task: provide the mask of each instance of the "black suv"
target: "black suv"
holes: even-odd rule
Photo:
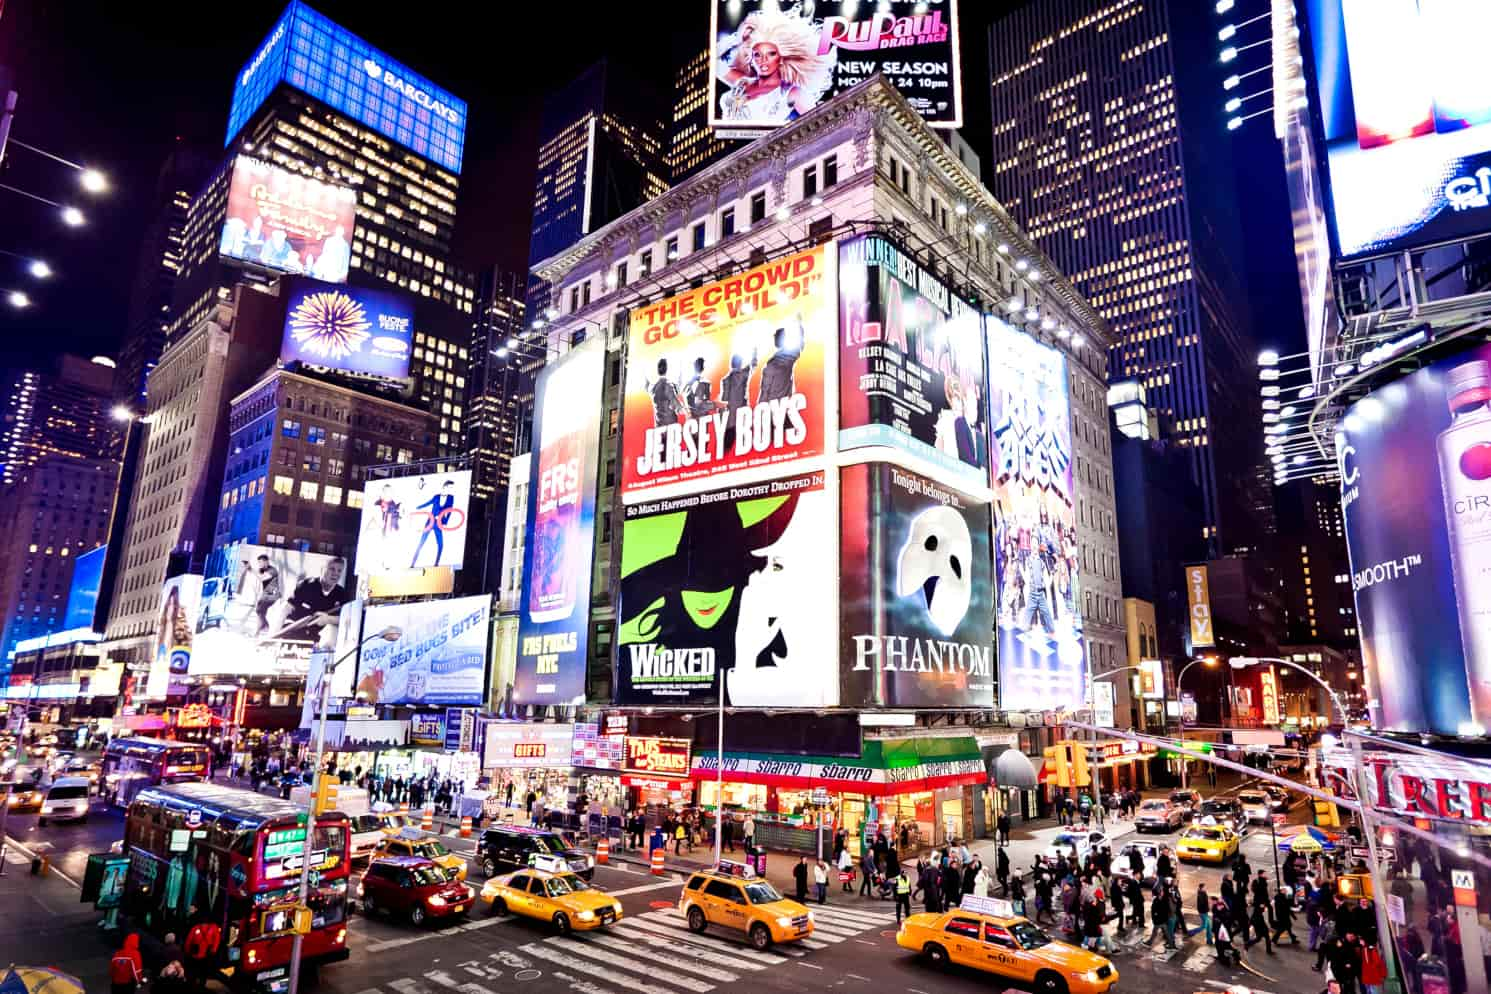
[[[477,842],[476,857],[487,877],[531,867],[530,857],[537,857],[539,869],[558,871],[562,868],[557,865],[544,865],[561,863],[570,871],[588,881],[594,875],[594,858],[571,844],[561,835],[549,830],[516,826],[502,825],[485,828]]]
[[[1243,833],[1248,824],[1240,803],[1236,800],[1221,798],[1213,798],[1203,802],[1195,815],[1197,823],[1204,824],[1206,818],[1211,817],[1218,826],[1230,828],[1239,834]]]

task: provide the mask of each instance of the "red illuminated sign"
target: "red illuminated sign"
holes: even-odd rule
[[[547,752],[547,742],[518,742],[513,744],[513,755],[515,759],[541,759],[545,757]]]
[[[690,768],[691,742],[686,739],[628,736],[625,741],[625,751],[624,770],[629,772],[679,777],[687,777]]]

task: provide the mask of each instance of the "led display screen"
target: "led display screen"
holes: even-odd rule
[[[1484,39],[1491,35],[1491,5],[1482,0],[1308,0],[1309,27],[1318,98],[1315,102],[1323,129],[1333,220],[1339,251],[1344,258],[1378,255],[1482,233],[1491,228],[1491,90],[1486,81]]]
[[[414,299],[403,293],[333,285],[310,279],[293,279],[286,292],[287,309],[280,356],[282,362],[296,361],[313,366],[390,379],[407,379],[414,335]]]
[[[235,79],[225,145],[231,142],[281,80],[429,160],[455,173],[460,173],[467,113],[466,103],[297,0],[288,6]]]
[[[347,280],[355,218],[355,194],[350,188],[331,185],[240,154],[235,161],[228,194],[227,210],[220,241],[221,255],[281,272],[308,275],[329,283],[342,283]]]

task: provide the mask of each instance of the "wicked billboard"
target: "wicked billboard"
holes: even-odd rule
[[[783,479],[628,506],[623,526],[616,670],[616,703],[635,706],[715,703],[723,673],[728,705],[770,707],[824,707],[838,701],[832,635],[833,603],[832,510],[821,471]]]
[[[846,706],[937,707],[990,707],[993,703],[992,595],[989,507],[915,473],[888,464],[872,463],[844,467],[840,477],[841,698]]]

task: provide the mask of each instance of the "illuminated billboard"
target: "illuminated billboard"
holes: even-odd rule
[[[606,352],[602,338],[588,340],[540,372],[535,387],[532,456],[523,559],[523,580],[512,700],[521,705],[568,705],[584,703],[594,558],[596,485]]]
[[[166,580],[162,589],[162,599],[155,632],[154,651],[149,670],[144,697],[155,699],[186,692],[185,680],[193,653],[194,629],[199,610],[204,578],[198,575],[180,575]]]
[[[220,255],[286,273],[310,276],[328,283],[343,283],[347,280],[355,220],[355,194],[352,189],[323,182],[240,154],[235,161],[229,188],[226,214],[220,241]]]
[[[998,588],[997,641],[1000,679],[1000,707],[1011,710],[1077,709],[1083,705],[1085,680],[1079,588],[1079,561],[1073,481],[1073,448],[1067,371],[1064,355],[991,316],[985,317],[989,362],[990,479],[994,490],[994,562]]]
[[[1338,427],[1336,441],[1347,542],[1369,700],[1375,727],[1410,733],[1481,734],[1491,726],[1491,347],[1484,344],[1432,364],[1378,390],[1350,406]]]
[[[313,279],[299,278],[290,281],[286,294],[286,316],[280,354],[281,362],[298,362],[340,371],[400,380],[407,378],[411,356],[415,317],[413,297],[398,292],[334,286]]]
[[[922,476],[890,464],[874,463],[846,466],[840,472],[841,541],[839,559],[841,608],[840,679],[842,704],[853,707],[989,708],[994,702],[992,629],[993,599],[989,539],[989,506]]]
[[[235,78],[225,143],[229,145],[281,80],[453,173],[460,173],[467,113],[466,103],[297,0],[291,2]]]
[[[615,692],[616,704],[638,706],[716,703],[723,678],[727,705],[762,707],[828,707],[837,703],[838,688],[833,637],[833,509],[821,470],[793,477],[627,506],[622,531]]]
[[[439,566],[460,569],[463,565],[466,542],[471,481],[471,471],[465,470],[366,481],[356,553],[356,571],[361,577]]]
[[[365,633],[376,633],[396,627],[400,637],[393,641],[364,638],[358,659],[355,694],[370,704],[482,705],[487,671],[488,623],[491,612],[491,595],[367,606],[362,624]]]
[[[653,487],[692,482],[712,487],[711,478],[742,470],[777,467],[825,452],[825,352],[837,339],[832,246],[816,246],[632,311],[625,386],[621,486],[624,501],[642,500]]]
[[[355,598],[344,558],[306,552],[296,549],[239,543],[215,549],[208,558],[190,665],[191,675],[305,676],[313,648],[330,649],[336,645],[342,606]]]
[[[1491,6],[1481,0],[1307,0],[1318,114],[1325,142],[1332,218],[1340,255],[1346,258],[1387,254],[1491,231],[1491,90],[1487,86],[1483,40],[1491,31]]]
[[[962,127],[957,0],[882,0],[874,4],[843,0],[824,0],[804,6],[768,0],[713,0],[709,45],[713,83],[709,103],[709,126],[748,132],[770,129],[797,119],[829,99],[880,72],[933,127]]]
[[[840,341],[839,400],[841,449],[867,445],[891,445],[931,461],[967,486],[981,488],[987,485],[988,450],[983,330],[980,313],[893,243],[877,235],[864,235],[839,243]]]
[[[63,622],[61,630],[88,629],[93,628],[107,546],[101,546],[75,557]]]

